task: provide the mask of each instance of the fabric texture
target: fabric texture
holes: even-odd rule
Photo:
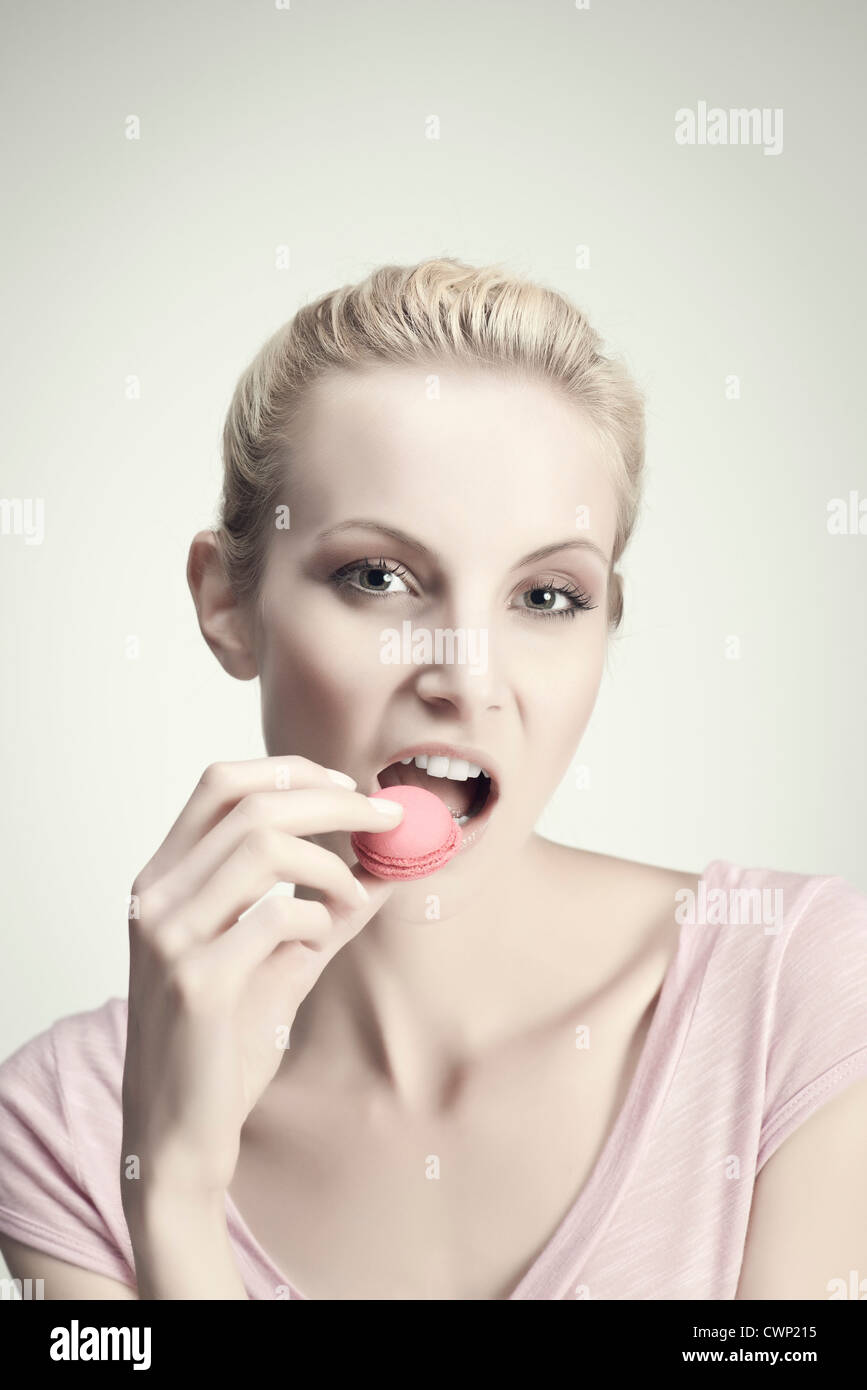
[[[624,1105],[588,1180],[512,1293],[510,1299],[732,1299],[736,1291],[756,1175],[781,1143],[819,1107],[867,1071],[867,896],[841,878],[742,867],[717,859],[704,871],[691,920],[686,916]],[[0,1065],[0,1231],[32,1247],[135,1288],[135,1266],[120,1197],[121,1093],[126,1031],[126,998],[111,998],[98,1008],[65,1017],[22,1046]],[[250,1299],[302,1299],[306,1296],[279,1271],[226,1194],[229,1236]]]

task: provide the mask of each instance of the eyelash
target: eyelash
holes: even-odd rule
[[[526,593],[541,589],[564,594],[569,599],[570,607],[557,610],[533,609],[522,605],[525,612],[533,613],[544,618],[574,618],[579,611],[589,611],[595,608],[588,595],[568,582],[540,578],[532,583],[521,593]],[[368,569],[374,569],[396,574],[406,582],[408,571],[399,563],[389,565],[384,556],[375,561],[365,558],[340,567],[329,577],[338,589],[350,586],[355,593],[363,593],[375,599],[388,598],[388,592],[377,593],[349,585],[350,579],[359,572]]]

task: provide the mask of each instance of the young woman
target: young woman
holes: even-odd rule
[[[266,344],[239,381],[225,426],[221,523],[193,539],[187,572],[203,637],[230,676],[260,680],[265,758],[210,766],[131,889],[129,997],[61,1020],[0,1067],[0,1233],[13,1275],[44,1278],[46,1298],[641,1299],[829,1298],[854,1269],[867,1277],[867,1018],[867,897],[842,879],[711,863],[697,874],[549,843],[533,829],[587,728],[623,600],[617,565],[636,522],[644,451],[642,395],[579,311],[562,296],[493,269],[437,259],[409,268],[390,266],[303,309]],[[464,828],[460,851],[432,876],[395,884],[357,865],[349,834],[393,828],[403,815],[369,796],[408,781],[439,795]],[[435,645],[447,633],[464,633],[464,649]]]

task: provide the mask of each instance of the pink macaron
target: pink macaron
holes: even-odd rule
[[[404,806],[404,817],[397,827],[377,832],[354,832],[351,837],[351,845],[363,868],[379,878],[411,880],[429,875],[447,863],[457,851],[462,841],[462,829],[443,802],[435,794],[413,785],[396,785],[376,792],[372,796],[398,802]]]

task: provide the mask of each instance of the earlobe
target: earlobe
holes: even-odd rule
[[[213,530],[197,532],[190,546],[186,575],[195,606],[200,629],[206,642],[225,670],[239,680],[251,680],[258,675],[250,614],[238,601],[225,574],[216,534]]]

